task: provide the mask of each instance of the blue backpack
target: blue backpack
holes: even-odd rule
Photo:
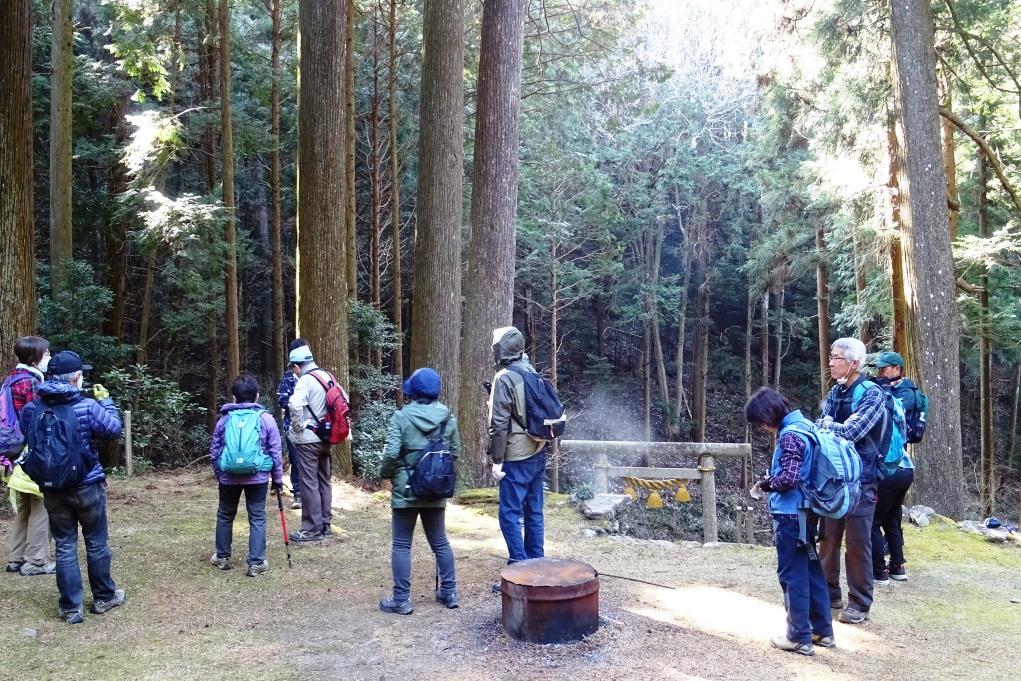
[[[533,438],[539,440],[551,440],[561,437],[564,432],[567,418],[561,401],[551,381],[532,371],[528,371],[519,366],[509,365],[507,369],[520,376],[524,383],[525,405],[525,422],[512,412],[513,419]]]
[[[860,499],[861,491],[860,479],[862,464],[854,444],[828,431],[820,429],[809,423],[795,423],[784,430],[794,431],[809,440],[810,460],[805,478],[798,485],[804,497],[806,507],[818,516],[835,519],[841,519],[854,509]]]
[[[896,473],[906,453],[907,435],[907,422],[902,402],[899,398],[894,396],[889,385],[880,385],[866,379],[857,385],[852,396],[851,409],[855,411],[861,398],[868,389],[878,385],[883,392],[886,406],[881,444],[888,442],[882,460],[877,462],[877,474],[880,479],[888,478]]]
[[[449,414],[432,434],[424,433],[428,438],[426,445],[420,450],[421,456],[412,470],[406,488],[413,497],[422,500],[435,500],[453,497],[456,480],[456,474],[453,457],[445,442],[444,433],[450,417]]]
[[[20,454],[25,444],[25,438],[20,428],[18,416],[14,407],[13,397],[11,388],[14,384],[24,380],[33,380],[31,376],[22,375],[6,378],[0,387],[0,456],[14,458]]]
[[[224,431],[224,446],[219,458],[218,466],[222,472],[231,475],[245,476],[273,470],[273,458],[263,451],[260,438],[261,430],[260,424],[262,409],[247,408],[234,410],[228,413]]]
[[[903,385],[893,390],[895,397],[900,398],[898,394],[912,393],[914,407],[910,410],[905,410],[906,428],[906,439],[908,443],[914,444],[919,442],[923,439],[926,428],[926,419],[929,406],[929,398],[916,386],[907,387]]]
[[[74,411],[74,403],[48,405],[38,399],[34,402],[36,409],[28,426],[27,436],[29,449],[20,462],[23,471],[43,492],[73,489],[79,485],[89,470],[89,459]]]

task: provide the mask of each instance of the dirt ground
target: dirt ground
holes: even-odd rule
[[[5,633],[0,652],[0,679],[420,679],[425,680],[648,679],[1016,679],[1021,659],[1021,585],[1021,550],[990,545],[952,528],[906,528],[910,581],[878,588],[871,621],[859,627],[836,624],[838,647],[807,658],[770,649],[768,638],[784,631],[784,616],[772,549],[742,545],[694,546],[580,534],[586,523],[574,508],[560,502],[547,509],[547,555],[585,560],[602,572],[639,578],[675,587],[668,589],[606,577],[601,580],[601,630],[580,644],[538,646],[515,642],[499,626],[500,601],[488,588],[498,575],[505,553],[491,506],[449,506],[448,527],[457,561],[461,608],[449,611],[434,603],[432,558],[421,532],[416,536],[413,590],[415,613],[407,617],[380,613],[376,603],[389,589],[389,503],[343,483],[336,483],[334,523],[340,536],[318,546],[292,546],[293,568],[287,568],[275,505],[269,515],[269,574],[247,579],[242,568],[223,573],[210,566],[216,503],[215,483],[204,472],[143,477],[111,483],[109,509],[115,580],[128,591],[128,605],[101,616],[87,614],[84,625],[70,627],[57,619],[54,578],[0,575],[0,629]],[[243,564],[248,526],[240,519],[235,525],[235,557]],[[0,521],[0,536],[7,537],[10,520]],[[288,511],[288,523],[298,526],[298,512]]]

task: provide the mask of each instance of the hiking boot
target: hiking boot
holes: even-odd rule
[[[83,610],[80,608],[69,609],[67,610],[58,608],[58,616],[68,624],[78,624],[83,622]]]
[[[831,610],[842,610],[845,606],[844,600],[838,600],[836,601],[831,601],[830,606]]]
[[[96,600],[90,607],[90,612],[97,614],[103,614],[116,607],[122,606],[126,601],[126,592],[122,589],[116,589],[113,598],[105,601]]]
[[[332,536],[333,534],[332,525],[328,523],[324,524],[321,533],[325,537]]]
[[[783,650],[797,653],[801,655],[809,656],[813,656],[814,652],[812,643],[799,643],[789,640],[785,634],[771,639],[770,642],[773,647]]]
[[[5,571],[9,573],[16,573],[20,572],[23,562],[12,561],[6,564]]]
[[[249,564],[246,574],[249,577],[255,577],[259,575],[264,574],[269,571],[269,564],[267,560],[256,563]]]
[[[868,612],[863,612],[851,606],[849,606],[841,611],[837,617],[838,621],[848,624],[859,624],[865,622],[868,618]]]
[[[55,562],[48,563],[44,565],[38,565],[27,562],[21,565],[19,572],[21,576],[28,576],[47,575],[55,573]]]
[[[440,591],[436,591],[435,597],[437,602],[449,609],[453,609],[458,608],[458,595],[456,590],[444,595]]]
[[[291,510],[298,510],[302,509],[302,500],[300,494],[294,495],[291,505]]]
[[[289,539],[290,541],[298,543],[315,542],[322,541],[324,537],[321,531],[310,531],[302,530],[290,534]]]
[[[379,603],[379,607],[382,612],[390,613],[394,613],[402,615],[410,615],[413,611],[413,606],[409,600],[401,601],[396,601],[391,597],[387,598],[381,599]]]
[[[816,634],[813,634],[812,639],[812,643],[817,646],[825,648],[832,648],[836,646],[835,639],[833,635],[824,636]]]
[[[498,595],[502,594],[502,581],[497,581],[492,583],[491,588],[492,593]]]
[[[891,576],[889,569],[883,569],[882,571],[874,573],[874,584],[881,585],[889,585]]]
[[[907,581],[908,579],[904,564],[896,565],[890,565],[889,572],[890,578],[896,581]]]
[[[210,563],[218,568],[222,570],[227,570],[231,569],[231,565],[228,557],[219,557],[217,553],[213,553],[210,559]]]

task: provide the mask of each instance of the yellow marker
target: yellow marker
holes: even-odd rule
[[[634,502],[637,498],[634,488],[629,485],[624,488],[624,494],[630,497]]]
[[[646,506],[648,508],[646,509],[663,508],[664,504],[658,492],[652,491],[649,495]]]
[[[687,503],[691,501],[691,496],[685,485],[681,484],[678,488],[676,493],[674,497],[674,501],[680,503]]]

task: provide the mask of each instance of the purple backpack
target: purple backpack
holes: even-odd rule
[[[25,439],[18,422],[18,415],[14,407],[13,397],[11,387],[15,383],[24,380],[32,380],[30,376],[21,376],[7,377],[0,388],[0,455],[13,459],[19,455],[25,444]]]

